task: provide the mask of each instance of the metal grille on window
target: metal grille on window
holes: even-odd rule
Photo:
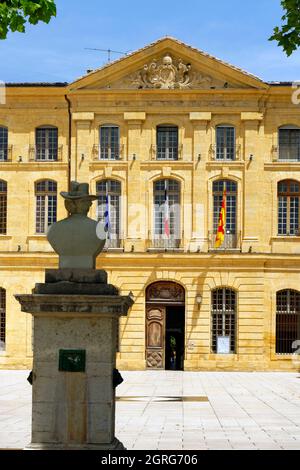
[[[212,294],[212,351],[215,353],[236,353],[236,292],[227,288],[221,288],[213,291]],[[223,346],[221,342],[223,339]]]
[[[214,237],[217,232],[218,225],[221,206],[223,197],[224,185],[226,189],[226,217],[225,238],[223,248],[235,248],[237,245],[237,185],[234,181],[226,180],[218,180],[213,183],[213,229]]]
[[[0,350],[4,350],[5,349],[6,335],[6,293],[5,289],[1,288],[0,289]]]
[[[7,183],[4,181],[0,180],[0,234],[4,235],[5,233],[6,235],[7,227]]]
[[[157,160],[178,160],[178,128],[173,126],[157,126]]]
[[[96,188],[98,198],[97,215],[97,219],[108,225],[107,241],[106,242],[105,248],[116,248],[120,247],[120,222],[121,214],[120,210],[121,188],[121,183],[115,180],[105,180],[97,183]]]
[[[0,161],[7,161],[8,157],[8,129],[4,127],[0,127]]]
[[[276,354],[290,354],[295,353],[299,346],[296,341],[300,339],[300,292],[288,289],[277,292],[276,311]]]
[[[119,131],[119,127],[115,126],[101,126],[100,129],[100,159],[116,160],[120,158],[120,146]]]
[[[292,129],[279,129],[279,160],[283,160],[298,161],[300,160],[300,129],[296,129],[290,128]]]
[[[235,128],[230,126],[218,126],[216,129],[216,160],[235,160]]]
[[[41,128],[36,128],[36,160],[45,161],[56,161],[58,158],[58,129],[54,127],[45,127]]]
[[[170,179],[163,180],[160,180],[154,183],[154,239],[153,241],[154,247],[167,248],[178,248],[180,244],[180,185],[177,181]],[[168,204],[169,224],[169,230],[170,234],[168,237],[165,231],[166,204]]]
[[[300,183],[296,181],[290,180],[285,180],[278,183],[278,235],[284,235],[288,236],[299,235],[299,210],[300,188]]]
[[[36,192],[36,233],[40,233],[42,234],[46,233],[49,226],[56,222],[57,216],[57,182],[45,180],[38,183],[36,183],[35,194]]]

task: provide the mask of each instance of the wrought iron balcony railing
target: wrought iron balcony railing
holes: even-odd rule
[[[214,144],[211,144],[209,151],[209,156],[210,160],[219,161],[238,161],[242,159],[241,154],[241,145],[227,146],[222,146]]]
[[[53,147],[37,146],[30,146],[29,149],[29,161],[46,162],[58,161],[62,161],[63,149],[63,145],[60,145],[60,146],[52,148]]]
[[[93,147],[92,154],[92,159],[96,161],[99,160],[122,160],[124,157],[124,145],[110,146],[96,145],[96,143]]]
[[[172,146],[159,146],[151,145],[150,150],[150,159],[152,160],[165,161],[176,161],[182,159],[183,146],[181,143],[180,145]]]
[[[119,238],[119,235],[114,234],[113,233],[112,238],[107,238],[104,248],[104,250],[115,249],[124,247],[123,246],[123,244],[121,238]]]
[[[271,150],[272,158],[273,161],[287,161],[296,162],[300,161],[300,144],[281,144],[278,146],[273,146]]]
[[[0,163],[5,162],[11,162],[12,160],[12,150],[13,146],[11,145],[7,145],[9,146],[0,146]]]
[[[241,232],[233,233],[225,233],[224,241],[222,245],[218,248],[215,247],[216,236],[216,232],[214,231],[209,231],[208,236],[209,246],[209,250],[223,251],[230,250],[237,250],[241,248]]]
[[[156,234],[151,234],[153,235],[149,237],[149,241],[148,246],[151,249],[155,249],[166,250],[166,251],[170,250],[179,249],[181,244],[181,239],[177,236],[179,235],[172,235],[169,237],[164,236],[166,235]]]

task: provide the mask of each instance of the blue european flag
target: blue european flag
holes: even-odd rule
[[[104,229],[108,234],[108,238],[110,239],[111,226],[110,221],[109,201],[109,198],[107,194],[106,196],[106,207],[104,215],[105,221],[105,225]]]

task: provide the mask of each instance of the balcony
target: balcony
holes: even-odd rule
[[[93,161],[114,160],[122,160],[124,157],[124,146],[122,143],[122,145],[110,147],[112,146],[110,146],[94,145],[92,151],[92,159]]]
[[[209,251],[215,251],[219,252],[240,250],[241,248],[241,232],[238,232],[234,234],[230,233],[226,233],[225,236],[224,241],[221,247],[217,248],[215,246],[216,234],[217,233],[213,231],[209,231],[208,235],[209,247]]]
[[[63,151],[63,145],[61,145],[56,148],[50,147],[52,148],[41,146],[30,146],[29,149],[29,160],[30,162],[34,161],[39,162],[51,162],[62,161]]]
[[[11,145],[7,145],[9,146],[0,146],[0,163],[4,163],[13,161],[12,160],[12,150],[13,146]]]
[[[115,250],[123,250],[123,244],[121,238],[119,238],[120,236],[116,234],[112,234],[112,238],[110,240],[109,238],[107,239],[104,247],[104,251]]]
[[[150,150],[150,160],[165,161],[174,161],[181,160],[182,158],[183,145],[181,144],[182,145],[170,146],[159,146],[151,145]]]
[[[300,160],[300,144],[281,144],[278,146],[273,146],[271,151],[272,157],[272,161],[275,162],[280,162],[284,161],[289,162],[299,162]]]
[[[176,250],[176,251],[180,250],[181,240],[178,236],[174,235],[169,236],[171,237],[166,237],[165,235],[159,234],[151,234],[149,235],[148,246],[148,251],[171,251]]]
[[[241,161],[241,145],[233,146],[220,146],[215,144],[211,144],[209,151],[209,159],[213,161],[228,161],[226,162],[235,161]]]

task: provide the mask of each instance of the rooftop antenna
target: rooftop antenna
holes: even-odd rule
[[[130,51],[123,52],[119,51],[111,50],[112,49],[107,49],[89,48],[85,48],[85,50],[91,50],[105,52],[108,54],[108,64],[111,60],[111,55],[112,53],[115,54],[127,55]]]

